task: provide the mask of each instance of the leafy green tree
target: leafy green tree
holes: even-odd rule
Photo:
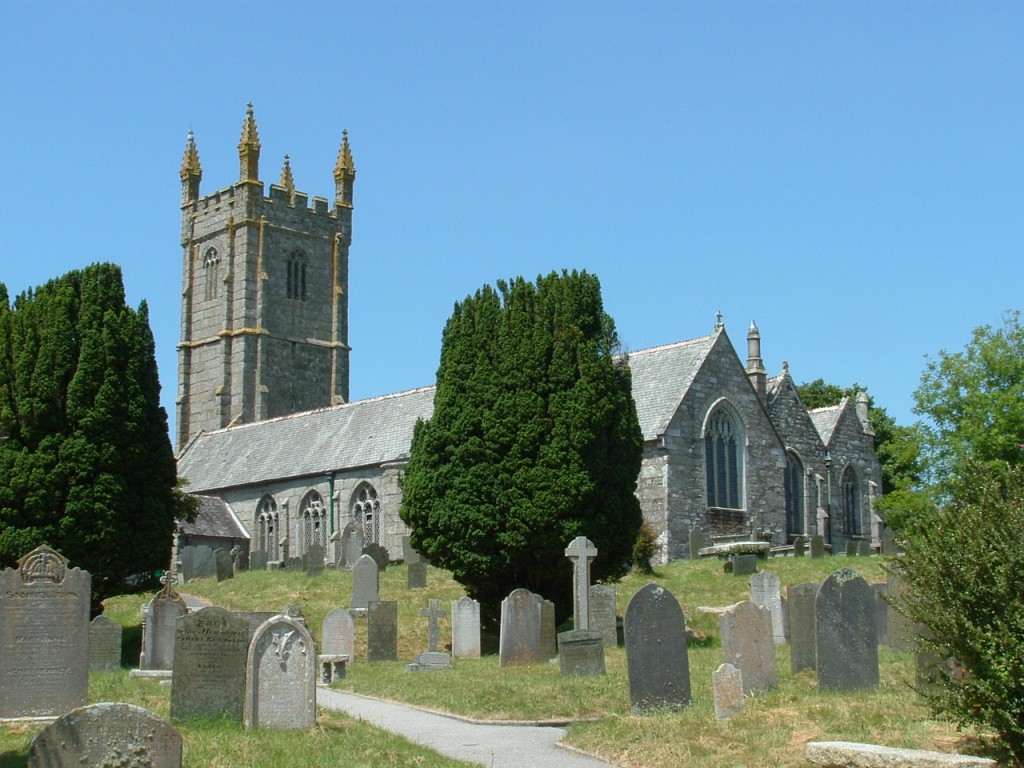
[[[1019,765],[1024,764],[1024,602],[1021,598],[1021,574],[1024,570],[1024,465],[966,459],[958,476],[949,485],[950,502],[934,511],[928,525],[904,541],[905,553],[900,559],[899,570],[906,586],[904,610],[914,623],[927,629],[919,640],[936,658],[952,660],[952,665],[935,668],[932,685],[922,691],[936,712],[950,714],[961,723],[993,728]]]
[[[1019,311],[1008,311],[1003,316],[1001,326],[986,325],[975,329],[971,340],[961,352],[951,353],[943,350],[929,360],[915,395],[915,412],[929,421],[923,426],[924,448],[932,478],[945,493],[950,482],[963,477],[968,462],[1018,465],[1024,458],[1024,332]]]
[[[176,492],[176,467],[168,435],[166,414],[159,402],[159,385],[152,337],[145,302],[136,311],[126,306],[121,271],[116,265],[98,264],[68,274],[18,296],[11,305],[5,287],[0,283],[0,561],[7,567],[40,543],[48,544],[91,573],[94,607],[104,598],[124,590],[126,578],[151,572],[168,564],[176,513],[187,507]]]
[[[604,311],[597,277],[576,271],[539,277],[535,284],[521,278],[484,287],[457,305],[444,330],[433,417],[417,424],[404,477],[401,517],[412,529],[412,544],[433,562],[449,570],[493,619],[498,604],[513,588],[524,587],[554,601],[561,614],[571,607],[571,565],[563,551],[574,536],[587,536],[600,551],[591,568],[594,580],[616,578],[628,570],[643,516],[634,493],[641,462],[642,442],[627,363],[617,352],[614,323]]]

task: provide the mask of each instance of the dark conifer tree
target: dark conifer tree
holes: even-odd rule
[[[642,442],[626,359],[618,352],[613,320],[604,313],[598,278],[576,271],[539,277],[534,284],[519,278],[493,288],[486,286],[456,305],[444,331],[433,417],[417,424],[403,484],[402,518],[412,529],[412,544],[438,566],[447,568],[492,617],[499,601],[513,589],[523,586],[555,602],[563,616],[571,606],[571,566],[563,550],[576,535],[588,536],[600,552],[591,569],[593,580],[615,578],[627,571],[642,517],[634,491],[641,463]]]

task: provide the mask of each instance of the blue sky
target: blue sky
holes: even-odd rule
[[[330,198],[342,129],[348,129],[357,167],[350,273],[351,395],[359,399],[434,383],[442,328],[455,302],[496,279],[573,267],[596,273],[626,348],[638,349],[708,334],[719,309],[742,359],[750,320],[761,328],[765,366],[775,375],[787,360],[795,380],[865,385],[901,424],[913,422],[912,397],[928,354],[963,348],[975,326],[998,323],[1004,310],[1022,307],[1024,215],[1024,5],[1012,2],[532,2],[186,2],[6,3],[0,7],[0,212],[0,277],[12,294],[98,260],[122,264],[130,302],[149,301],[165,405],[173,425],[180,318],[179,170],[188,130],[194,130],[204,172],[203,194],[232,184],[238,176],[237,145],[247,102],[253,102],[262,145],[261,178],[269,187],[288,153],[299,190]]]

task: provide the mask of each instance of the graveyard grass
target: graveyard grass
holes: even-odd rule
[[[911,748],[983,754],[986,734],[958,730],[953,722],[935,720],[914,690],[913,656],[882,647],[880,655],[881,684],[879,690],[852,694],[818,692],[813,672],[791,674],[788,646],[778,647],[779,688],[747,699],[745,710],[728,722],[714,719],[711,676],[722,660],[717,616],[699,613],[698,606],[725,606],[749,598],[749,578],[724,574],[718,559],[659,566],[652,577],[633,573],[617,584],[617,614],[622,616],[631,594],[649,581],[663,585],[679,599],[695,637],[689,648],[693,704],[679,711],[632,716],[623,647],[606,649],[607,676],[563,679],[556,663],[506,668],[498,667],[495,638],[484,638],[484,658],[477,660],[454,659],[452,671],[407,673],[404,666],[427,647],[427,621],[418,614],[435,597],[446,608],[464,592],[444,571],[430,567],[427,589],[407,590],[405,566],[392,567],[380,575],[380,599],[399,601],[399,662],[366,662],[366,620],[356,621],[356,658],[340,688],[484,720],[573,721],[566,742],[623,766],[654,768],[693,763],[710,768],[733,768],[737,765],[804,767],[804,743],[813,740],[848,740]],[[178,724],[185,738],[185,765],[238,766],[449,766],[463,765],[336,713],[320,709],[315,731],[245,731],[240,725],[224,722]],[[245,573],[222,583],[209,579],[189,583],[184,590],[233,610],[279,610],[289,604],[300,604],[316,642],[325,616],[335,607],[347,605],[351,596],[351,572],[329,570],[312,578],[301,572]],[[882,558],[782,558],[759,561],[759,567],[779,574],[783,587],[821,580],[846,565],[871,582],[885,581]],[[167,717],[170,690],[151,681],[131,680],[126,670],[90,675],[90,701],[129,701]],[[138,660],[139,606],[146,596],[132,595],[107,600],[106,614],[125,625],[125,665]],[[0,768],[24,765],[33,729],[8,729],[0,733]],[[439,637],[450,641],[450,622],[441,621]]]

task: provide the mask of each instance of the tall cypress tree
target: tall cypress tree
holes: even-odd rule
[[[588,536],[600,552],[591,569],[594,580],[614,578],[626,572],[642,517],[634,492],[641,463],[642,442],[626,359],[616,356],[617,340],[612,319],[604,313],[598,278],[576,271],[539,277],[534,284],[520,278],[484,287],[457,305],[444,330],[433,417],[417,424],[403,483],[402,519],[412,528],[412,544],[434,563],[452,571],[456,579],[491,612],[511,590],[522,586],[553,600],[563,615],[571,606],[571,565],[563,551],[574,536]]]
[[[160,405],[154,343],[145,302],[136,311],[126,305],[120,268],[100,263],[71,273],[8,301],[6,289],[0,284],[0,561],[8,566],[40,543],[49,544],[92,575],[93,604],[124,589],[126,578],[167,566],[179,497],[175,492],[176,468],[167,430],[167,414]]]

